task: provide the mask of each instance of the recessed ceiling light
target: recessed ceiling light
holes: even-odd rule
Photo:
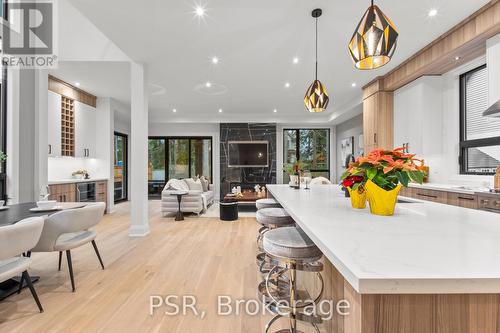
[[[460,58],[461,57],[457,56],[453,59],[456,61],[460,60]]]
[[[79,84],[81,83],[77,82],[76,81],[75,86],[79,87],[81,85]]]
[[[296,57],[293,58],[293,63],[296,64],[300,63],[299,62],[299,59]]]
[[[205,15],[205,8],[200,5],[197,5],[195,8],[195,14],[199,17],[201,18],[202,17]]]
[[[205,85],[208,89],[209,88],[212,86],[212,83],[210,82],[206,82]]]
[[[277,109],[274,109],[273,112],[276,113],[277,113]]]
[[[214,64],[218,64],[219,63],[219,59],[217,57],[213,57],[212,59],[212,63]]]
[[[285,83],[285,88],[290,88],[290,83],[288,82]]]
[[[218,112],[221,113],[224,111],[221,109],[219,109]]]
[[[173,108],[175,109],[171,110],[175,113],[177,112],[177,109]]]
[[[436,9],[432,9],[428,12],[428,16],[431,17],[433,17],[437,15],[438,14],[438,10]]]
[[[351,85],[352,87],[356,87],[357,85],[354,81]]]

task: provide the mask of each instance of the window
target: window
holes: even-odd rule
[[[313,177],[323,176],[330,179],[330,160],[329,156],[330,144],[330,129],[285,129],[283,133],[284,155],[283,160],[285,164],[291,164],[299,160],[303,163],[303,168],[311,171]],[[283,179],[285,183],[289,181],[288,176],[285,171]]]
[[[488,108],[488,82],[486,64],[460,76],[460,112],[461,116],[460,127],[460,170],[462,174],[490,175],[495,173],[497,167],[500,166],[500,121],[493,118],[485,117],[481,114]]]
[[[149,140],[149,159],[148,182],[148,189],[150,197],[159,197],[163,188],[168,180],[173,178],[180,179],[204,175],[212,182],[212,138],[208,137],[151,137]]]

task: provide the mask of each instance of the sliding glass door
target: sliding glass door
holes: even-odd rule
[[[115,203],[127,200],[128,193],[127,188],[128,190],[128,139],[127,135],[115,132],[114,139],[114,199]]]
[[[148,190],[149,196],[156,197],[161,196],[161,192],[166,182],[165,180],[166,150],[166,139],[162,138],[150,138],[148,144],[148,154],[149,158],[148,169]]]
[[[149,176],[148,180],[149,196],[153,198],[161,197],[161,192],[166,183],[170,179],[180,179],[189,178],[197,176],[204,176],[212,180],[212,137],[149,137]]]

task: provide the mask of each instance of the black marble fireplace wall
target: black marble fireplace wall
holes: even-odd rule
[[[226,194],[231,192],[231,187],[240,184],[243,188],[248,187],[252,187],[256,184],[276,184],[276,140],[276,124],[268,123],[220,123],[220,177],[221,181],[220,194],[222,200]],[[269,167],[248,168],[228,167],[228,141],[269,141],[269,147],[268,155]]]

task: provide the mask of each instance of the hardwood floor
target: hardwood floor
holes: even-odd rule
[[[262,332],[271,315],[248,316],[243,314],[224,317],[217,316],[217,295],[228,295],[237,299],[258,299],[256,289],[259,277],[255,263],[255,237],[258,228],[254,218],[245,217],[234,223],[222,222],[215,218],[201,218],[191,217],[182,222],[174,222],[172,218],[161,218],[158,202],[150,202],[150,218],[151,234],[146,238],[132,239],[128,237],[129,217],[127,203],[118,205],[115,213],[106,216],[96,229],[98,233],[97,241],[106,269],[102,271],[90,243],[73,252],[73,267],[75,271],[76,292],[72,294],[67,265],[64,259],[61,272],[57,271],[58,253],[34,253],[30,275],[40,275],[40,280],[35,286],[45,310],[40,315],[30,294],[27,290],[0,303],[0,332],[229,332]],[[191,314],[174,316],[163,315],[167,308],[163,307],[150,316],[149,311],[150,295],[171,295],[193,295],[197,297],[197,309],[206,311],[206,317],[202,319]]]

